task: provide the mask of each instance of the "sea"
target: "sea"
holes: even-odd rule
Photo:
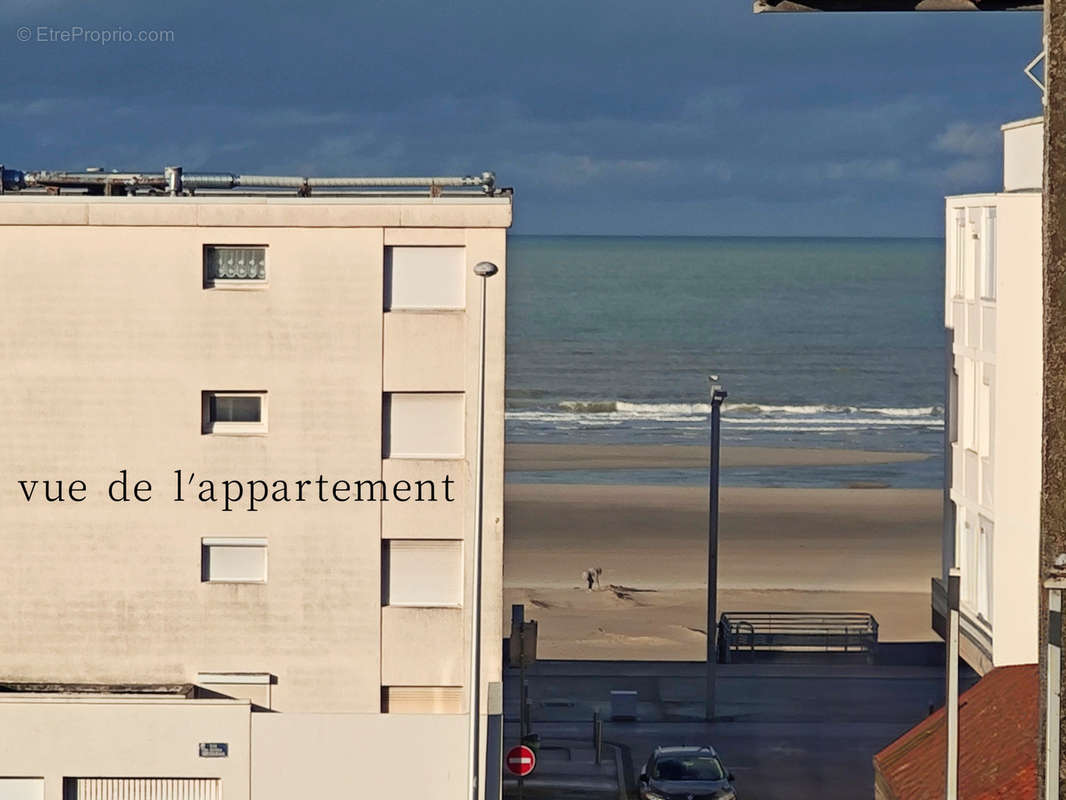
[[[872,486],[926,488],[942,487],[944,416],[943,243],[942,239],[527,236],[513,235],[509,239],[506,428],[509,442],[668,444],[706,444],[709,440],[709,375],[729,393],[722,410],[722,445],[877,450],[927,454],[926,459],[891,464],[821,467],[724,468],[722,485],[801,487]],[[509,481],[695,485],[707,481],[705,470],[630,470],[509,473]]]

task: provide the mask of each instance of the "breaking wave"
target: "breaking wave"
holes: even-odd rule
[[[884,407],[823,404],[813,405],[789,405],[727,402],[722,407],[723,425],[752,430],[810,431],[851,430],[900,426],[919,428],[937,428],[943,425],[943,408],[937,405],[914,407]],[[699,422],[706,419],[711,409],[710,403],[641,403],[625,401],[573,401],[533,404],[527,402],[508,403],[507,416],[508,420],[550,424],[567,424],[581,426],[614,426],[628,422],[665,423]]]

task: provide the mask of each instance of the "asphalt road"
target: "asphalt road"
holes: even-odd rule
[[[738,796],[746,800],[847,800],[873,795],[873,755],[926,716],[930,706],[943,703],[943,667],[931,666],[845,664],[828,661],[824,664],[738,665],[723,666],[719,687],[719,722],[702,722],[702,665],[689,663],[551,662],[538,664],[528,676],[533,728],[545,741],[590,741],[592,712],[609,716],[610,689],[637,689],[640,698],[637,721],[605,723],[605,740],[621,747],[624,781],[623,793],[616,787],[557,783],[544,797],[595,800],[636,798],[636,779],[641,766],[656,744],[712,744],[735,776]],[[505,680],[506,746],[517,740],[517,672]],[[550,777],[550,762],[544,762],[541,776]],[[972,674],[965,677],[963,689],[973,680]]]

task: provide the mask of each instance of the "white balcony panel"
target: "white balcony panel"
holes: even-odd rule
[[[976,303],[968,303],[966,310],[966,346],[972,348],[979,348],[981,343],[980,338],[980,306]]]
[[[981,481],[981,504],[988,508],[992,508],[994,504],[994,471],[991,458],[980,458]]]
[[[956,348],[964,346],[967,327],[966,322],[966,303],[961,300],[956,300],[951,303],[951,318],[950,323],[955,332],[954,343],[955,341]]]
[[[977,454],[970,450],[964,450],[965,466],[965,493],[967,498],[973,502],[977,502],[979,498],[979,458]]]
[[[952,460],[952,483],[951,487],[958,492],[964,491],[964,481],[965,465],[962,447],[957,443],[951,444]]]
[[[981,349],[986,354],[986,358],[990,360],[994,358],[996,343],[996,310],[994,306],[984,306],[981,312]]]

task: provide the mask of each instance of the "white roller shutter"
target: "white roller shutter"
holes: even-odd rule
[[[382,688],[382,713],[410,713],[421,714],[444,713],[460,713],[463,695],[461,687],[421,686],[388,686]]]
[[[386,600],[389,605],[424,606],[459,606],[462,599],[462,542],[451,540],[391,540],[386,542],[386,570],[384,575]]]
[[[222,800],[220,779],[212,778],[75,778],[66,780],[65,797],[69,800]]]
[[[385,440],[382,454],[388,458],[443,459],[461,459],[464,453],[465,419],[465,402],[463,393],[422,392],[418,393],[388,393],[384,395]]]
[[[465,251],[463,247],[419,247],[393,246],[386,249],[385,260],[385,308],[389,310],[413,309],[424,310],[460,309],[465,308]]]

